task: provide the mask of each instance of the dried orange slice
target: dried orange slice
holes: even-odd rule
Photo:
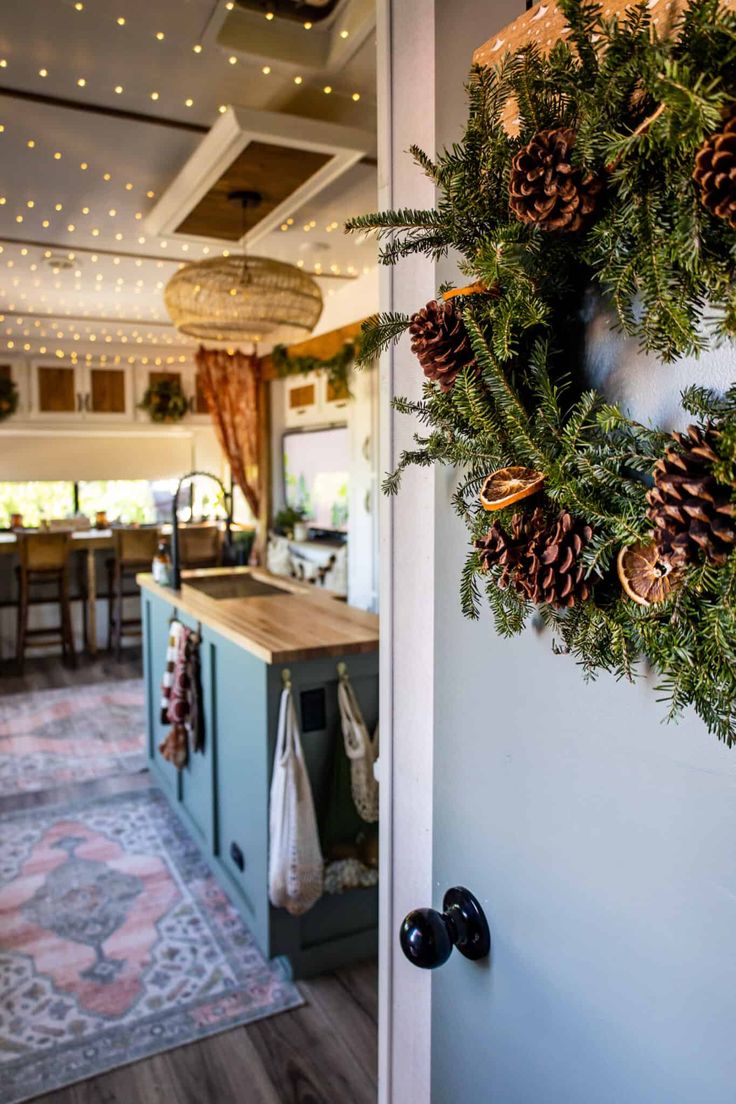
[[[618,555],[617,563],[618,577],[627,596],[640,605],[647,606],[664,601],[677,585],[682,574],[681,570],[662,558],[656,543],[652,541],[622,547]]]
[[[498,470],[487,477],[481,491],[480,500],[483,507],[489,511],[500,510],[534,494],[540,490],[545,479],[545,474],[520,466],[512,466]]]

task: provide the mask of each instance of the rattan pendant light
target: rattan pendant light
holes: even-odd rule
[[[176,328],[183,334],[209,341],[272,341],[289,342],[310,333],[321,316],[323,304],[320,288],[314,280],[294,265],[262,257],[244,255],[214,258],[185,265],[174,274],[165,288],[164,297],[167,310]],[[244,210],[261,202],[260,194],[249,192],[237,192],[228,197],[240,202]]]

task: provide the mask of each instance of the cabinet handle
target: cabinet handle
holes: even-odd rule
[[[84,397],[84,409],[88,412],[92,412],[92,398],[91,393],[87,393]]]
[[[187,404],[190,415],[195,413],[195,396],[191,396],[188,400]]]
[[[490,933],[484,912],[478,901],[468,890],[461,887],[453,887],[444,894],[442,913],[430,908],[415,909],[405,917],[400,929],[400,945],[405,956],[415,966],[426,969],[433,969],[444,964],[448,960],[454,946],[468,959],[477,960],[487,957],[490,951]]]
[[[78,392],[76,396],[77,404],[77,411],[81,413],[84,409],[84,398],[83,394]]]

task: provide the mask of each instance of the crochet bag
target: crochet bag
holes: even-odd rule
[[[374,775],[374,766],[378,753],[378,727],[371,739],[346,669],[342,668],[339,673],[338,700],[346,755],[350,761],[352,794],[355,807],[363,820],[370,823],[377,822],[379,813],[378,784]]]
[[[287,686],[282,693],[270,797],[270,813],[269,896],[273,906],[285,908],[290,914],[297,916],[307,912],[323,894],[323,862],[311,787],[304,759],[291,689]]]

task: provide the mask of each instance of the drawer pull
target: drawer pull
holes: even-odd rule
[[[232,841],[230,845],[230,858],[242,873],[245,867],[245,860],[243,852],[236,842]]]

